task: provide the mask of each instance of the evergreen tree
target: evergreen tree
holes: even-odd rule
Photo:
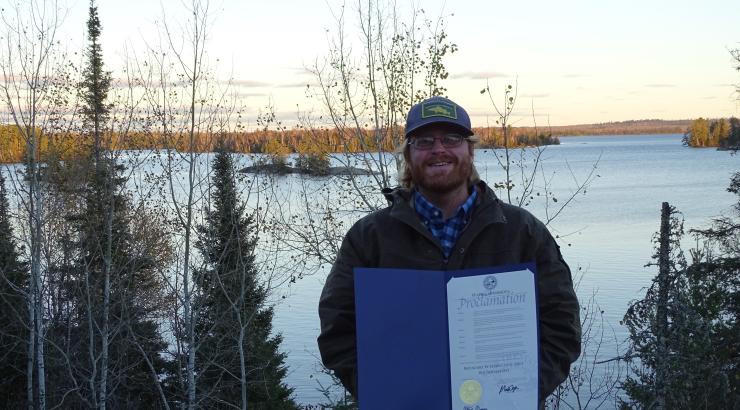
[[[286,373],[285,354],[279,351],[281,336],[271,336],[273,309],[265,303],[268,291],[261,282],[255,264],[254,250],[256,241],[252,217],[246,215],[246,205],[238,198],[233,159],[222,145],[216,153],[213,166],[211,208],[207,214],[205,225],[199,227],[200,239],[196,245],[204,257],[205,269],[194,270],[194,279],[197,289],[194,305],[197,313],[196,336],[199,343],[197,353],[197,367],[199,396],[206,408],[220,408],[230,406],[259,410],[292,409],[298,408],[291,398],[292,391],[282,381]]]
[[[670,267],[664,280],[655,279],[644,298],[631,304],[623,320],[630,333],[632,375],[628,377],[623,386],[631,401],[622,403],[622,408],[713,409],[740,409],[740,303],[740,189],[740,174],[736,173],[728,190],[738,195],[734,217],[725,217],[715,220],[711,228],[693,232],[705,240],[702,247],[692,250],[690,263],[685,261],[679,246],[680,239],[683,233],[682,224],[674,215],[671,222]]]
[[[65,354],[60,354],[55,350],[49,350],[49,403],[63,403],[66,408],[100,407],[101,401],[99,386],[103,370],[108,372],[108,386],[105,400],[107,408],[158,408],[162,400],[157,384],[158,379],[168,374],[170,365],[161,355],[168,348],[160,334],[157,319],[164,316],[163,292],[157,271],[161,266],[160,258],[152,252],[167,244],[146,242],[134,230],[134,218],[142,218],[132,210],[129,197],[123,193],[124,180],[118,175],[124,170],[121,166],[115,168],[105,164],[96,171],[92,171],[81,191],[82,202],[78,212],[67,215],[70,234],[67,241],[60,243],[60,251],[64,254],[60,265],[52,267],[51,272],[61,283],[60,297],[64,306],[52,319],[48,337],[65,350]],[[103,331],[106,269],[110,270],[107,338],[109,359],[106,368],[102,368],[101,353],[104,335]],[[106,261],[105,243],[111,243],[111,251]],[[112,199],[104,193],[110,189],[112,184]],[[152,222],[153,230],[161,229]]]
[[[153,408],[163,400],[158,380],[165,375],[167,364],[160,355],[167,347],[159,332],[157,319],[163,316],[163,293],[156,268],[160,260],[149,245],[134,230],[134,219],[143,217],[135,214],[125,190],[125,180],[121,177],[124,167],[119,164],[105,140],[110,106],[106,101],[110,83],[110,74],[104,71],[99,39],[101,28],[95,4],[91,1],[87,27],[89,40],[80,91],[83,101],[83,133],[93,144],[87,157],[77,158],[74,164],[57,164],[72,181],[62,177],[51,180],[58,192],[65,192],[65,185],[75,187],[76,191],[67,193],[81,197],[77,207],[67,217],[70,233],[60,247],[62,264],[51,267],[60,280],[65,306],[53,320],[52,336],[56,345],[63,347],[63,354],[56,351],[50,376],[50,398],[68,408]],[[160,241],[166,241],[165,235],[158,235]]]
[[[92,136],[93,156],[96,161],[100,160],[103,141],[101,141],[110,110],[111,104],[106,102],[111,82],[110,73],[104,70],[102,50],[99,40],[102,30],[94,0],[91,0],[89,8],[89,17],[87,22],[88,42],[86,53],[86,63],[83,73],[83,79],[79,87],[83,103],[81,110],[87,134]]]
[[[28,267],[26,263],[22,262],[13,236],[13,231],[10,221],[8,200],[6,194],[4,176],[0,170],[0,368],[2,372],[0,379],[0,402],[6,408],[21,408],[26,406],[26,387],[27,375],[26,362],[27,358],[28,318],[25,298],[22,292],[27,289],[28,277]]]
[[[740,119],[734,117],[730,117],[729,123],[730,131],[725,146],[729,148],[737,149],[740,145]]]

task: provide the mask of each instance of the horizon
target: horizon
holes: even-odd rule
[[[487,96],[479,93],[489,83],[497,99],[502,99],[504,86],[518,83],[518,101],[509,123],[515,126],[533,126],[533,116],[538,126],[568,126],[633,121],[635,117],[665,120],[732,117],[740,113],[737,88],[740,76],[728,50],[740,47],[740,27],[731,21],[740,11],[740,3],[723,0],[712,0],[698,8],[661,0],[647,4],[630,1],[613,6],[578,0],[561,5],[539,2],[520,4],[474,1],[451,5],[442,0],[424,1],[423,5],[428,17],[445,16],[448,39],[460,48],[444,60],[450,77],[442,82],[448,96],[467,110],[475,127],[494,126],[497,116]],[[288,0],[247,5],[231,0],[211,4],[207,58],[220,86],[230,81],[236,94],[245,101],[250,128],[256,125],[256,117],[270,105],[283,124],[296,124],[300,113],[320,113],[320,104],[306,96],[306,85],[315,83],[315,78],[306,71],[311,65],[320,64],[329,51],[327,43],[335,35],[341,2]],[[100,1],[96,3],[102,26],[101,42],[107,68],[116,79],[122,77],[124,64],[142,53],[161,39],[154,26],[162,14],[176,31],[186,10],[179,2],[169,2],[170,6],[145,0],[132,0],[124,3]],[[60,39],[70,52],[81,55],[89,2],[69,1]],[[357,37],[356,5],[352,4],[345,11],[347,38]],[[402,18],[409,16],[408,7],[398,6]],[[355,44],[355,56],[363,50]]]

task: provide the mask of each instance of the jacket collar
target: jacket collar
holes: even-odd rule
[[[486,226],[493,223],[506,223],[507,221],[502,208],[502,203],[484,181],[478,181],[475,186],[479,194],[471,219],[471,229],[466,229],[466,231],[475,230],[475,234]],[[386,188],[382,191],[389,203],[391,216],[410,225],[415,228],[420,232],[424,234],[429,232],[422,224],[415,212],[411,202],[413,197],[412,191],[405,188],[398,187],[396,188]],[[431,234],[426,236],[431,238]]]

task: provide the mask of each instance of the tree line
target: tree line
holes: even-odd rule
[[[562,136],[571,136],[586,135],[590,136],[599,135],[629,135],[652,134],[668,134],[683,133],[690,121],[688,120],[669,120],[646,119],[642,120],[634,120],[588,124],[564,126],[552,126],[547,128],[555,135]]]
[[[718,147],[726,149],[740,147],[740,119],[733,117],[728,119],[722,118],[711,120],[700,118],[692,121],[684,135],[683,140],[684,145],[691,147]]]
[[[384,141],[378,146],[362,142],[357,136],[332,128],[304,130],[301,126],[291,129],[226,132],[219,136],[219,140],[227,141],[231,150],[236,153],[257,153],[282,156],[294,153],[310,155],[323,155],[345,152],[355,153],[378,150],[392,153],[402,141]],[[111,133],[106,137],[112,150],[157,150],[170,149],[186,152],[191,149],[201,153],[216,151],[217,143],[209,133],[195,134],[192,146],[190,140],[182,135],[177,136],[167,135],[160,132],[140,132]],[[84,153],[85,149],[92,146],[87,135],[77,132],[55,132],[45,133],[38,129],[39,140],[36,148],[41,159],[51,156],[63,159],[76,157]],[[511,141],[505,141],[501,132],[493,128],[475,128],[476,134],[481,137],[481,146],[485,148],[501,148],[507,144],[512,148],[559,144],[558,138],[549,133],[513,129]],[[13,124],[0,125],[0,163],[10,164],[23,162],[27,155],[24,134]],[[363,138],[370,142],[374,131],[363,129]]]

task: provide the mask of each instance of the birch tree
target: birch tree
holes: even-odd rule
[[[49,393],[57,406],[96,408],[143,407],[159,401],[165,408],[167,404],[159,382],[167,363],[160,357],[166,346],[160,335],[157,320],[161,313],[161,290],[157,270],[163,259],[153,253],[155,248],[166,253],[167,241],[161,233],[153,235],[147,231],[156,232],[161,226],[152,223],[144,229],[133,222],[138,219],[157,220],[145,210],[133,208],[132,198],[126,187],[127,177],[124,172],[133,164],[121,162],[113,142],[113,136],[123,139],[127,136],[127,118],[112,118],[111,109],[115,107],[109,98],[111,76],[104,69],[100,44],[101,26],[95,3],[91,2],[89,7],[88,42],[82,76],[76,88],[80,100],[81,116],[76,124],[79,135],[78,145],[86,147],[64,161],[48,162],[47,169],[51,173],[48,186],[59,198],[63,208],[55,214],[65,234],[56,236],[63,251],[62,263],[54,266],[61,289],[53,303],[65,305],[51,318],[52,330],[47,341],[53,348],[54,365]],[[115,108],[125,116],[131,116],[131,101],[117,101]]]
[[[23,291],[27,307],[29,328],[27,344],[26,391],[28,408],[45,409],[47,405],[45,359],[44,274],[41,255],[45,217],[43,206],[45,193],[41,181],[39,154],[40,139],[49,125],[52,104],[50,98],[54,79],[64,58],[58,49],[58,32],[63,20],[63,11],[56,1],[32,0],[26,2],[13,4],[3,8],[0,17],[2,21],[2,49],[0,56],[0,97],[9,119],[17,128],[26,144],[25,173],[17,185],[25,216],[29,254],[30,274],[28,285]]]
[[[192,254],[196,236],[195,227],[201,215],[202,197],[206,195],[208,178],[207,160],[200,153],[215,134],[225,130],[229,115],[222,115],[229,107],[224,95],[215,86],[215,82],[208,68],[206,47],[211,19],[209,1],[194,0],[182,5],[188,17],[182,21],[172,18],[163,9],[159,39],[147,42],[148,53],[144,61],[137,61],[133,69],[141,79],[150,125],[146,131],[160,140],[164,150],[160,153],[162,172],[160,177],[152,178],[152,182],[158,186],[164,199],[161,204],[166,211],[175,241],[175,261],[173,269],[162,272],[163,279],[175,301],[170,310],[171,323],[170,328],[175,342],[173,355],[178,362],[175,378],[167,383],[173,386],[171,394],[188,409],[195,409],[201,400],[197,395],[196,357],[199,343],[194,330],[198,314],[193,308],[194,290],[192,268],[198,262]]]
[[[281,243],[280,251],[291,259],[293,280],[319,271],[333,262],[349,223],[363,215],[383,207],[386,202],[381,193],[382,189],[396,186],[397,158],[392,152],[403,143],[405,116],[412,105],[428,97],[445,93],[444,81],[448,76],[444,60],[457,50],[457,45],[449,40],[444,17],[430,18],[421,9],[399,10],[394,2],[369,1],[346,4],[333,11],[335,26],[329,35],[327,55],[308,68],[317,84],[308,88],[308,95],[319,103],[320,109],[316,114],[300,114],[301,127],[316,147],[311,151],[320,153],[349,170],[346,175],[334,176],[319,183],[303,179],[292,193],[293,200],[276,200],[273,209],[273,234]],[[338,146],[328,147],[323,142],[326,127],[338,133]]]
[[[24,302],[24,295],[23,290],[27,288],[29,278],[27,265],[22,261],[13,228],[11,224],[10,209],[3,174],[0,170],[0,350],[0,368],[4,369],[4,374],[0,381],[0,401],[9,406],[21,408],[26,404],[26,357],[28,353],[26,345],[29,328],[29,319],[23,310]]]

